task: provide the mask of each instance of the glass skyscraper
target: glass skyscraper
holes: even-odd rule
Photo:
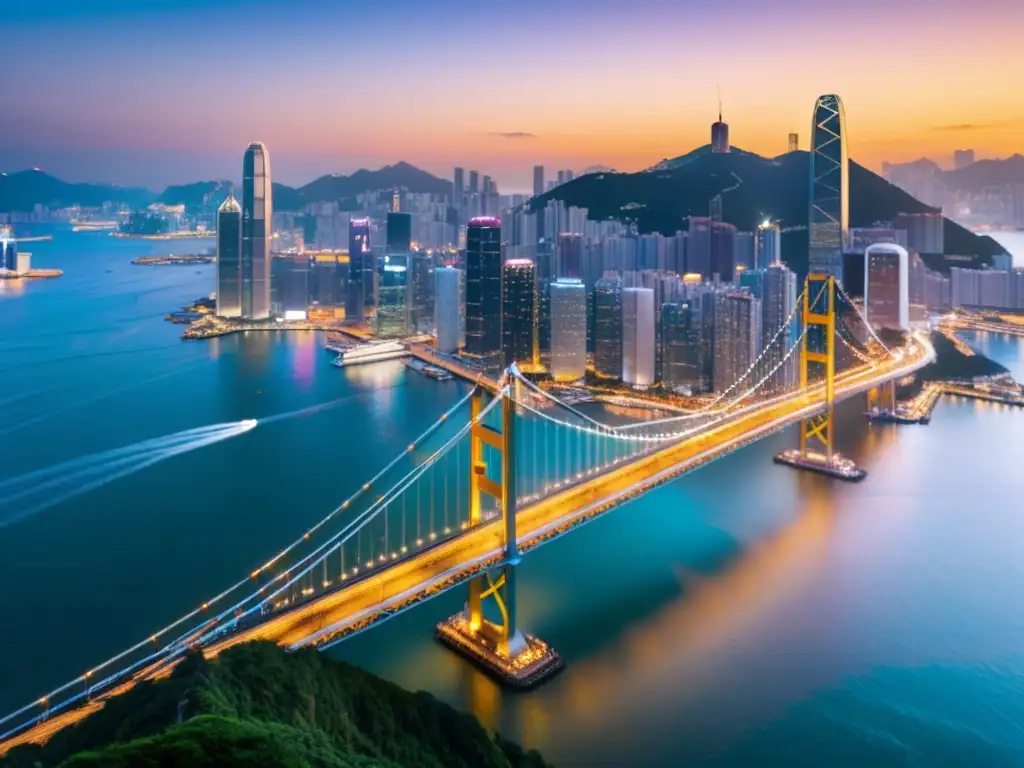
[[[756,381],[769,377],[764,386],[766,391],[782,391],[795,387],[799,352],[790,355],[789,360],[785,359],[788,351],[799,335],[799,320],[793,313],[796,308],[797,292],[796,274],[780,262],[775,262],[761,271],[763,275],[762,302],[762,348],[766,350]],[[767,349],[775,335],[779,336],[774,345]]]
[[[369,271],[370,275],[369,283],[372,292],[375,267],[370,249],[370,221],[365,218],[350,219],[349,230],[349,267],[345,303],[345,316],[347,322],[359,324],[365,321],[366,307],[365,271]]]
[[[376,322],[376,335],[383,337],[402,337],[409,334],[410,318],[408,298],[408,254],[394,254],[381,257],[378,264]]]
[[[270,318],[272,189],[269,155],[263,143],[253,142],[246,150],[243,161],[242,232],[241,247],[242,283],[242,316],[248,319],[265,319]]]
[[[503,267],[502,290],[502,350],[506,367],[514,363],[532,365],[535,361],[535,331],[536,293],[535,266],[533,262],[527,259],[509,259]]]
[[[463,343],[464,329],[464,316],[462,310],[463,271],[453,267],[441,267],[434,271],[436,282],[435,323],[437,336],[436,347],[440,353],[456,353]]]
[[[587,313],[586,288],[581,280],[574,278],[561,278],[551,283],[550,288],[551,300],[551,375],[557,381],[573,381],[583,378],[586,372]]]
[[[241,232],[242,228],[242,208],[231,193],[218,208],[217,223],[217,280],[216,315],[223,317],[240,317],[242,312]]]
[[[499,365],[501,350],[501,269],[501,221],[491,217],[477,217],[469,220],[467,225],[465,266],[466,296],[466,327],[465,354],[478,359],[486,365]]]
[[[594,359],[596,373],[601,376],[614,379],[620,379],[622,374],[622,324],[623,320],[622,301],[622,282],[620,277],[610,277],[597,280],[594,290],[594,303],[595,325],[594,340]]]
[[[831,274],[841,283],[843,276],[843,257],[844,241],[849,225],[848,160],[845,133],[845,116],[842,102],[838,95],[824,95],[817,100],[812,123],[810,161],[810,180],[809,239],[808,269],[810,273]]]
[[[661,343],[663,352],[662,369],[662,383],[665,388],[677,394],[693,395],[700,392],[702,383],[701,346],[701,330],[700,313],[691,302],[672,302],[662,305],[660,320]]]

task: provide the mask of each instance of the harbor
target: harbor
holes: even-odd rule
[[[833,453],[831,457],[813,452],[802,453],[799,449],[790,449],[778,454],[773,458],[775,463],[786,465],[794,468],[813,472],[849,482],[858,482],[866,477],[867,472],[853,461],[837,453]]]

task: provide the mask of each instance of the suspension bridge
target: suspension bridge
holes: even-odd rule
[[[166,677],[186,651],[198,649],[211,656],[242,642],[266,639],[291,649],[310,647],[324,649],[450,589],[467,584],[466,610],[439,623],[438,639],[514,686],[530,686],[560,668],[561,660],[549,645],[521,630],[516,619],[515,566],[525,554],[657,486],[790,425],[800,423],[800,443],[784,456],[786,463],[847,478],[847,461],[834,450],[833,406],[839,400],[865,394],[875,403],[891,402],[893,383],[935,358],[926,337],[907,336],[899,347],[886,346],[832,277],[811,274],[790,318],[738,380],[694,411],[638,422],[612,424],[562,401],[525,377],[515,365],[506,370],[493,392],[477,385],[340,505],[257,568],[173,622],[0,720],[0,755],[17,744],[45,742],[53,733],[78,721],[143,680]],[[790,390],[768,389],[782,366],[799,364],[799,384]]]

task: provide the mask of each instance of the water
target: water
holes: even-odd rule
[[[465,595],[456,590],[340,645],[330,652],[407,687],[426,689],[563,766],[785,765],[908,765],[997,765],[1024,764],[1022,658],[1024,611],[1014,597],[1024,577],[1018,460],[1024,447],[1024,410],[944,400],[927,427],[867,426],[853,402],[840,411],[840,448],[869,468],[865,482],[849,486],[773,465],[770,456],[795,438],[786,432],[738,452],[527,555],[519,572],[520,623],[555,646],[568,662],[564,673],[529,695],[506,693],[432,640],[434,622],[458,610]],[[65,268],[66,276],[0,299],[0,497],[5,478],[196,428],[288,413],[342,398],[334,407],[277,421],[179,453],[0,529],[0,710],[10,710],[146,634],[238,577],[329,510],[466,391],[462,384],[436,382],[391,364],[340,372],[313,335],[253,335],[185,345],[161,315],[211,290],[211,267],[131,267],[129,259],[150,251],[149,243],[59,232],[54,242],[33,245],[37,265]],[[981,336],[972,342],[1024,378],[1024,343]]]
[[[1000,231],[987,233],[1008,251],[1012,255],[1014,267],[1024,267],[1024,231]]]

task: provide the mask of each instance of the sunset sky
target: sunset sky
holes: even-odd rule
[[[172,3],[117,0],[3,0],[5,78],[0,113],[0,171],[36,166],[70,180],[161,186],[205,178],[240,178],[242,151],[251,139],[268,143],[276,180],[298,185],[326,172],[345,172],[406,160],[447,178],[455,164],[493,174],[504,189],[527,188],[532,164],[580,169],[596,163],[633,171],[707,142],[720,87],[734,145],[769,155],[784,152],[789,131],[797,131],[805,148],[815,96],[836,91],[845,101],[851,157],[871,167],[928,155],[944,162],[955,147],[974,147],[981,157],[1024,152],[1024,2],[1020,0],[646,0],[385,0],[176,0]]]

